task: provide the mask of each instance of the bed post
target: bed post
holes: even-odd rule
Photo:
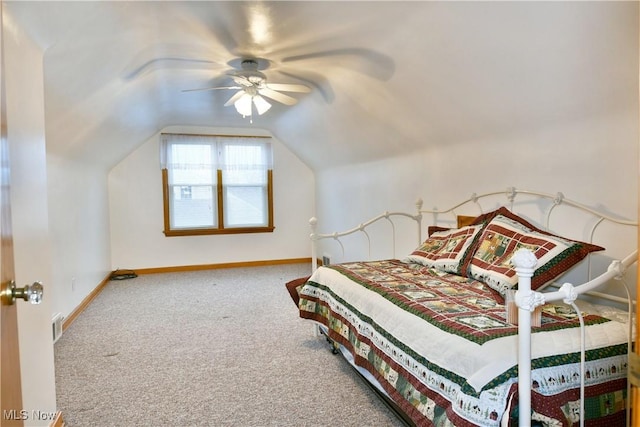
[[[316,239],[316,235],[317,219],[313,216],[309,221],[311,229],[310,239],[311,241],[311,253],[312,273],[317,269],[317,254]]]
[[[416,206],[416,214],[415,218],[417,223],[418,241],[417,242],[418,246],[422,243],[423,239],[422,234],[422,214],[421,212],[423,204],[423,200],[420,198],[418,199],[417,199],[415,204]]]
[[[543,295],[531,291],[531,280],[537,264],[537,259],[531,251],[524,249],[519,249],[511,260],[518,276],[518,289],[515,296],[515,301],[518,307],[518,359],[519,427],[527,427],[531,426],[531,388],[532,384],[531,377],[531,314],[536,307],[545,301],[540,301]]]

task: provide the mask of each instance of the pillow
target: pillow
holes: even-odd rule
[[[433,232],[426,241],[422,244],[407,257],[407,260],[421,264],[430,267],[434,267],[449,273],[461,274],[463,265],[466,265],[465,261],[469,254],[475,240],[479,236],[482,229],[482,225],[474,225],[456,229],[445,230]]]
[[[452,229],[450,227],[446,227],[431,225],[432,226],[428,226],[427,232],[427,236],[431,236],[433,233],[441,231],[448,231]]]
[[[498,215],[503,215],[522,223],[523,224],[532,229],[535,227],[525,220],[512,213],[510,210],[503,206],[493,211],[477,216],[469,225],[485,225]]]
[[[509,261],[517,250],[524,247],[531,250],[538,259],[538,264],[531,280],[531,289],[539,290],[575,265],[583,259],[591,252],[605,250],[600,246],[568,239],[540,230],[525,220],[510,212],[506,208],[502,208],[497,211],[484,215],[484,221],[491,218],[472,249],[472,254],[468,268],[468,277],[484,282],[490,287],[504,295],[507,290],[516,287],[518,279],[514,267]]]
[[[479,224],[481,222],[477,222],[478,217],[474,216],[457,215],[456,218],[457,224],[457,228],[461,228],[466,226]],[[447,227],[435,225],[429,225],[427,231],[427,236],[431,236],[434,232],[441,231],[446,231],[451,230],[451,227]]]
[[[456,215],[458,229],[459,228],[466,226],[475,224],[477,218],[476,216]]]

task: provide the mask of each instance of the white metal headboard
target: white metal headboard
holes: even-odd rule
[[[530,195],[534,196],[539,200],[545,199],[551,202],[545,214],[542,226],[546,231],[552,231],[550,228],[551,217],[556,207],[563,205],[570,206],[578,210],[591,215],[594,220],[588,231],[588,236],[584,239],[590,243],[594,243],[594,236],[599,227],[603,224],[607,223],[617,224],[623,226],[638,227],[638,222],[625,219],[617,218],[570,199],[567,199],[561,191],[555,194],[526,190],[521,190],[514,187],[510,187],[502,192],[490,192],[479,195],[474,193],[466,200],[459,203],[454,206],[444,210],[436,209],[419,209],[419,214],[430,214],[433,218],[433,224],[437,224],[439,215],[446,214],[451,214],[454,219],[457,215],[456,210],[466,205],[475,204],[480,214],[486,213],[479,200],[502,195],[505,196],[508,208],[513,211],[517,195]],[[605,294],[591,291],[590,295],[596,296],[617,302],[621,302],[626,303],[626,299],[620,298]],[[586,257],[588,276],[590,280],[593,276],[591,262],[592,255],[590,254]]]
[[[310,237],[312,244],[312,270],[317,269],[318,253],[317,242],[324,239],[333,239],[338,243],[344,256],[345,250],[341,238],[358,233],[363,234],[366,239],[369,258],[371,254],[371,238],[367,230],[372,225],[382,221],[387,221],[391,226],[392,242],[392,257],[396,258],[396,233],[395,220],[399,218],[408,218],[416,222],[417,237],[415,244],[419,245],[424,240],[422,221],[426,214],[432,217],[430,224],[435,225],[439,223],[439,216],[450,214],[454,222],[457,215],[456,210],[467,205],[474,204],[479,211],[478,215],[486,212],[480,202],[480,200],[503,195],[507,201],[506,205],[513,211],[517,195],[530,195],[551,201],[542,225],[546,230],[550,230],[550,222],[552,214],[557,206],[564,205],[571,206],[590,215],[596,220],[591,226],[587,240],[592,243],[596,231],[600,225],[607,222],[626,226],[637,227],[638,223],[634,221],[618,218],[596,210],[590,207],[567,198],[560,192],[555,194],[526,190],[522,190],[510,187],[503,191],[489,192],[478,195],[474,193],[467,199],[447,209],[423,209],[423,199],[418,199],[415,204],[417,213],[397,212],[385,212],[364,222],[353,228],[343,231],[323,234],[317,232],[317,219],[314,217],[310,219],[311,232]],[[591,279],[591,256],[587,257],[589,277]]]
[[[585,205],[566,198],[562,192],[554,194],[525,190],[520,190],[513,187],[509,187],[503,192],[492,192],[479,195],[473,193],[470,198],[448,209],[444,210],[435,209],[429,210],[419,208],[419,213],[424,214],[432,214],[436,223],[438,214],[443,214],[450,213],[456,215],[455,211],[462,206],[473,203],[477,205],[482,215],[484,211],[479,201],[484,198],[499,195],[505,195],[510,205],[512,211],[517,194],[531,195],[552,201],[552,203],[546,213],[544,227],[548,229],[550,221],[551,215],[555,207],[563,204],[568,205],[590,214],[599,219],[592,227],[590,234],[591,243],[595,232],[598,227],[603,221],[607,221],[621,225],[638,226],[637,222],[628,220],[620,219],[595,210]],[[418,203],[422,204],[421,199]]]
[[[386,212],[359,224],[358,226],[345,231],[325,234],[317,233],[317,219],[313,216],[309,221],[312,231],[310,237],[312,244],[312,271],[316,271],[318,262],[317,251],[317,241],[324,239],[333,239],[338,242],[344,255],[345,250],[341,238],[358,233],[362,233],[366,238],[369,256],[371,256],[371,238],[367,231],[367,227],[384,220],[390,222],[393,242],[393,257],[395,257],[396,230],[394,219],[399,218],[408,218],[416,222],[418,239],[417,244],[421,243],[422,230],[421,226],[422,218],[420,211],[422,207],[422,200],[416,201],[417,214],[412,214],[404,212]]]

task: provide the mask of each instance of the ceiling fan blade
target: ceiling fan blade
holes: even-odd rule
[[[184,92],[203,91],[214,90],[221,90],[238,89],[242,89],[242,87],[236,86],[230,86],[228,87],[210,87],[206,88],[186,89],[181,91]]]
[[[331,104],[335,98],[335,94],[330,83],[326,77],[316,73],[307,71],[297,70],[293,73],[281,70],[276,72],[287,77],[302,81],[315,90],[315,91],[320,93],[327,103]]]
[[[268,88],[264,88],[257,90],[261,95],[269,98],[286,105],[293,105],[297,103],[296,99],[290,96],[280,93]]]
[[[124,72],[124,79],[130,80],[151,71],[166,68],[178,67],[182,63],[181,67],[195,69],[195,68],[210,69],[218,65],[215,61],[204,59],[181,57],[161,57],[159,58],[152,58],[138,65],[132,67]]]
[[[231,77],[236,84],[247,87],[252,86],[253,86],[253,84],[249,79],[249,78],[243,75],[239,75],[234,73],[227,74]]]
[[[224,106],[228,106],[232,105],[244,95],[246,93],[242,90],[240,90],[234,94],[224,105]]]
[[[371,49],[365,48],[354,47],[346,48],[334,49],[286,57],[282,59],[283,63],[313,59],[324,58],[332,56],[352,56],[356,61],[351,64],[354,69],[378,79],[386,81],[392,77],[395,71],[395,61],[390,57],[384,54]],[[365,60],[358,64],[358,60]]]
[[[238,8],[220,2],[217,7],[224,8],[213,15],[213,20],[212,25],[207,26],[220,44],[222,44],[229,54],[236,55],[238,48],[238,42],[234,34],[236,29],[233,27],[232,23],[239,22],[240,17],[236,15],[241,11],[237,11]],[[202,15],[197,18],[202,19]],[[209,5],[204,6],[209,8]]]
[[[292,92],[303,93],[308,93],[312,90],[307,86],[299,84],[293,84],[271,83],[267,83],[267,88],[278,91]]]

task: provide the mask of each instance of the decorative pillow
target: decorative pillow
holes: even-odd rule
[[[521,223],[532,229],[537,228],[522,218],[514,214],[507,208],[503,206],[493,211],[479,215],[468,225],[485,225],[498,215],[502,215],[512,219]]]
[[[446,227],[438,226],[430,225],[432,226],[428,226],[427,232],[427,236],[430,236],[436,232],[445,231],[450,231],[451,229],[450,227]]]
[[[434,267],[447,272],[457,274],[461,274],[465,259],[467,258],[476,239],[480,234],[482,227],[481,225],[474,225],[457,229],[453,229],[433,232],[428,239],[407,257],[408,261],[419,263],[429,267]]]
[[[477,224],[476,223],[477,216],[457,215],[456,217],[457,221],[457,225],[459,229],[465,226]]]
[[[600,246],[564,238],[538,229],[525,220],[510,212],[505,208],[500,208],[498,214],[491,218],[474,246],[468,269],[469,277],[483,282],[503,295],[509,289],[514,288],[517,284],[518,278],[510,261],[514,253],[519,249],[524,247],[531,250],[538,259],[538,264],[532,278],[531,289],[539,290],[582,260],[591,252],[605,250]],[[493,213],[485,214],[485,220],[491,217]]]

